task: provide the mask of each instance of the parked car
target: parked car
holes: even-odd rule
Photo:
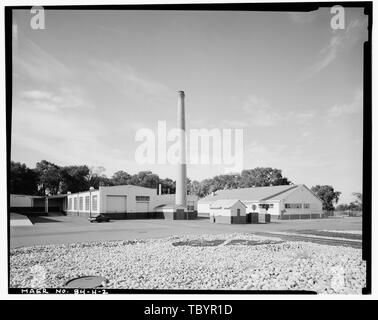
[[[110,220],[110,218],[105,216],[102,214],[99,215],[95,217],[88,218],[88,219],[91,223],[94,222],[109,222]]]

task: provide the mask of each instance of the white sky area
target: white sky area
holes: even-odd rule
[[[187,128],[244,128],[244,169],[250,169],[260,166],[282,169],[283,174],[295,183],[303,183],[310,187],[317,184],[329,184],[342,193],[340,203],[353,201],[351,193],[362,191],[362,168],[363,122],[362,118],[363,60],[363,43],[367,38],[367,20],[362,9],[346,9],[345,30],[333,30],[330,26],[331,13],[328,7],[311,13],[260,12],[130,11],[46,11],[46,30],[33,30],[30,26],[31,12],[20,10],[15,13],[13,93],[11,158],[32,167],[43,159],[62,165],[104,166],[108,176],[121,169],[132,174],[142,170],[151,170],[160,176],[175,179],[175,171],[172,165],[138,165],[133,157],[140,142],[135,141],[136,130],[143,128],[156,129],[158,120],[166,120],[169,126],[175,127],[178,90],[185,90],[186,97]],[[224,173],[221,165],[188,165],[188,178],[200,180]]]

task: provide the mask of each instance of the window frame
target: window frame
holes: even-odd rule
[[[85,207],[84,205],[85,211],[89,211],[90,209],[90,196],[88,195],[86,196],[85,197]]]
[[[84,198],[85,197],[81,196],[79,198],[79,211],[83,211],[84,205]]]
[[[136,203],[137,202],[149,202],[150,200],[150,196],[135,196]]]
[[[98,209],[98,195],[92,195],[91,203],[92,207],[92,211],[97,211]]]

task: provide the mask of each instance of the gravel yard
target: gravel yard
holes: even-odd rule
[[[360,249],[322,245],[306,242],[284,242],[277,238],[258,236],[245,233],[171,237],[163,239],[97,242],[26,247],[10,250],[10,287],[42,287],[61,288],[72,278],[87,275],[99,275],[108,279],[107,288],[137,289],[202,289],[213,290],[222,289],[231,290],[235,289],[256,290],[310,290],[323,293],[361,294],[361,290],[365,285],[365,263],[362,259]]]

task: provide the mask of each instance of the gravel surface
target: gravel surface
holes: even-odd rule
[[[131,241],[119,241],[26,247],[10,250],[10,279],[11,287],[41,287],[62,288],[68,280],[79,276],[98,275],[108,279],[107,288],[137,289],[202,289],[213,290],[222,289],[231,290],[235,289],[256,290],[310,290],[322,293],[361,294],[361,290],[365,285],[365,263],[362,259],[360,249],[322,245],[306,242],[282,242],[279,238],[257,236],[249,234],[226,234],[222,235],[181,236],[158,239]]]

